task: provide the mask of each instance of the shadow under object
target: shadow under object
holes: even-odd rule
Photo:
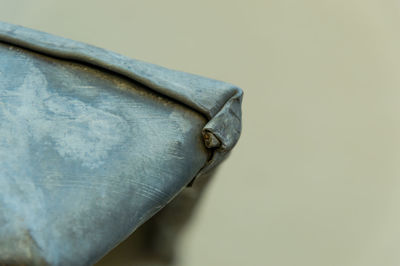
[[[94,263],[165,206],[196,178],[200,179],[225,158],[238,140],[241,129],[241,106],[242,91],[233,85],[193,75],[130,59],[115,53],[81,43],[14,25],[0,22],[0,264],[57,265],[89,265]]]

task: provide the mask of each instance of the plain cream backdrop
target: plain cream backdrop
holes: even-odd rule
[[[229,0],[110,1],[0,0],[0,20],[30,27],[109,49],[134,58],[230,82],[241,86],[245,92],[243,107],[243,134],[233,154],[222,166],[218,176],[212,183],[192,225],[183,239],[181,265],[186,266],[265,266],[400,266],[400,2],[396,0],[257,0],[239,1]]]

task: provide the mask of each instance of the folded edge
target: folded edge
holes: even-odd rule
[[[206,116],[208,121],[202,132],[206,147],[213,150],[213,154],[210,160],[200,171],[197,176],[203,174],[223,160],[229,151],[234,147],[238,140],[241,132],[241,105],[243,93],[241,89],[231,84],[179,71],[169,69],[156,65],[128,58],[122,55],[94,46],[8,23],[0,22],[0,41],[38,52],[49,56],[67,60],[71,60],[92,65],[117,73],[144,85],[157,92],[184,104]]]

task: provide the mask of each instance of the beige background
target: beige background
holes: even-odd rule
[[[290,0],[238,1],[229,0],[110,1],[0,0],[0,20],[27,26],[110,49],[131,57],[237,84],[245,90],[243,110],[244,128],[242,138],[229,160],[224,164],[209,190],[197,216],[182,242],[182,266],[235,266],[252,265],[295,266],[400,266],[400,72],[400,2],[396,0]]]

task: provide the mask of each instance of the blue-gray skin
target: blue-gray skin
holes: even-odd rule
[[[241,91],[221,82],[214,81],[132,60],[101,49],[4,23],[0,23],[0,103],[0,263],[39,265],[89,265],[95,262],[173,199],[196,175],[203,174],[222,159],[235,144],[240,133],[240,113]],[[217,91],[209,90],[213,86],[219,86]]]

